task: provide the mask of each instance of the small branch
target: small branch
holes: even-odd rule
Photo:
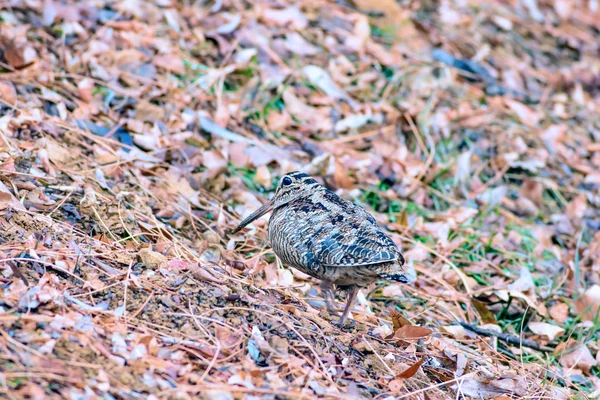
[[[533,340],[529,339],[525,339],[518,336],[481,328],[464,322],[460,322],[460,325],[465,328],[480,335],[490,337],[496,337],[501,340],[509,344],[519,346],[524,346],[538,351],[547,352],[553,352],[554,348],[546,346],[541,345]]]
[[[26,286],[29,286],[28,280],[26,278],[15,263],[11,261],[7,261],[7,263],[11,269],[14,275],[19,278],[24,282]]]

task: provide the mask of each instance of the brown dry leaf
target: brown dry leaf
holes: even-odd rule
[[[583,320],[592,321],[595,319],[600,311],[600,285],[593,285],[585,291],[585,293],[575,301],[575,307],[578,313],[582,316]]]
[[[584,217],[587,207],[587,199],[585,194],[580,194],[567,204],[566,213],[567,217],[573,221],[578,220]]]
[[[549,312],[550,317],[556,322],[560,324],[565,322],[569,315],[569,308],[568,304],[560,302],[562,303],[557,303],[550,307]]]
[[[486,304],[482,302],[475,298],[472,298],[471,301],[473,305],[481,317],[484,324],[494,324],[496,325],[498,323],[495,317],[491,311],[488,308]]]
[[[560,336],[566,332],[564,328],[554,325],[548,323],[532,321],[528,323],[528,327],[533,333],[546,336],[551,342],[558,336]]]
[[[275,131],[282,132],[291,124],[292,120],[289,114],[285,109],[280,112],[272,112],[268,115],[267,120],[267,124],[269,128]]]
[[[584,180],[585,185],[586,184],[593,185],[600,185],[600,172],[595,171],[587,174]]]
[[[266,24],[274,24],[278,26],[285,26],[300,31],[306,28],[308,24],[308,18],[296,7],[289,7],[287,8],[278,10],[276,9],[266,9],[262,11],[262,18]]]
[[[8,62],[11,66],[17,69],[25,68],[33,63],[38,59],[38,55],[35,49],[28,43],[23,43],[14,41],[7,44],[4,51],[4,56]]]
[[[93,97],[93,93],[94,85],[93,80],[92,80],[88,78],[87,78],[80,80],[77,86],[78,90],[78,92],[77,90],[79,96],[83,101],[88,102],[92,101]]]
[[[345,189],[352,189],[355,187],[354,183],[350,177],[346,168],[336,159],[335,162],[334,179],[338,187]]]
[[[415,375],[418,371],[420,367],[423,363],[425,359],[421,359],[404,371],[397,375],[396,374],[396,378],[407,379],[408,379]]]
[[[464,396],[480,399],[492,399],[512,392],[511,391],[494,385],[494,382],[486,383],[480,381],[473,378],[469,378],[467,379],[461,380],[456,384],[451,387],[454,390]]]
[[[411,324],[402,314],[402,313],[394,309],[391,309],[390,312],[393,324],[393,330],[394,332],[404,326],[410,326]]]
[[[429,336],[433,332],[431,329],[419,326],[409,325],[407,326],[403,326],[396,330],[390,340],[409,340],[420,339]]]
[[[185,73],[185,66],[184,62],[181,57],[176,54],[163,54],[154,56],[153,63],[158,67],[175,74],[181,75]]]
[[[519,195],[523,196],[534,203],[538,207],[542,207],[543,203],[543,185],[539,182],[535,180],[529,179],[525,179],[519,191]]]
[[[143,248],[136,254],[140,260],[147,268],[152,269],[157,269],[161,268],[166,267],[168,262],[167,258],[162,254],[155,251],[149,248]]]
[[[4,184],[1,180],[0,183],[0,210],[6,209],[8,207],[18,210],[26,210],[22,203],[18,200]]]
[[[505,98],[504,101],[507,106],[514,112],[521,121],[524,124],[531,127],[537,127],[541,118],[541,114],[533,110],[529,107],[518,101]]]
[[[136,112],[136,119],[144,121],[148,121],[152,122],[157,121],[161,121],[164,117],[164,109],[157,105],[151,103],[145,100],[140,100],[135,108]]]
[[[354,14],[355,23],[352,35],[347,37],[344,44],[349,48],[354,51],[359,52],[363,51],[367,41],[370,37],[371,31],[370,25],[367,16],[362,15],[358,14]]]
[[[6,176],[8,176],[15,172],[16,172],[14,158],[10,157],[9,157],[0,163],[0,173]]]
[[[311,83],[323,91],[328,96],[337,100],[344,100],[349,103],[354,110],[359,106],[350,97],[346,92],[339,88],[327,71],[315,65],[307,65],[302,70]]]
[[[271,189],[272,187],[272,177],[271,173],[266,165],[262,165],[256,169],[256,174],[254,178],[255,182],[259,184],[267,189]]]
[[[321,50],[306,40],[303,36],[296,32],[293,32],[286,35],[285,48],[291,52],[301,56],[313,56],[319,53]]]
[[[15,105],[17,101],[17,94],[14,86],[11,81],[1,80],[0,83],[0,100],[10,105]]]
[[[375,2],[367,0],[354,0],[354,2],[360,9],[367,10],[383,13],[383,17],[373,19],[372,23],[386,31],[391,32],[395,39],[400,42],[405,46],[412,50],[421,50],[430,46],[428,42],[424,40],[411,18],[411,14],[409,10],[403,7],[397,2],[393,0],[379,0]]]
[[[584,344],[579,343],[573,339],[569,339],[568,343],[563,343],[555,349],[555,354],[560,354],[559,359],[560,364],[565,368],[570,370],[575,368],[581,370],[584,374],[589,374],[591,368],[597,365],[598,363],[591,353],[588,347]]]

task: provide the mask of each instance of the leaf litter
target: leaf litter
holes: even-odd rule
[[[600,211],[600,96],[597,54],[600,13],[596,2],[528,1],[520,3],[444,2],[242,2],[106,1],[10,0],[0,5],[0,234],[0,382],[0,393],[10,398],[331,398],[593,398],[600,395]],[[355,323],[344,331],[334,326],[312,278],[281,265],[268,246],[264,219],[232,238],[225,233],[272,195],[279,175],[297,168],[311,173],[337,193],[368,208],[404,252],[412,285],[377,284],[362,292],[352,313]]]

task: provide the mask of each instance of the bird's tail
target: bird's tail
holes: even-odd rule
[[[382,278],[406,284],[410,282],[406,275],[402,274],[380,274],[379,276]]]

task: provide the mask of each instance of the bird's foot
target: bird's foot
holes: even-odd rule
[[[327,283],[321,283],[322,293],[326,304],[326,308],[330,315],[335,316],[340,316],[340,310],[336,307],[334,297],[334,293],[332,285]]]
[[[343,320],[341,318],[336,321],[331,323],[340,329],[346,331],[348,331],[353,330],[356,326],[356,321],[347,319]]]

